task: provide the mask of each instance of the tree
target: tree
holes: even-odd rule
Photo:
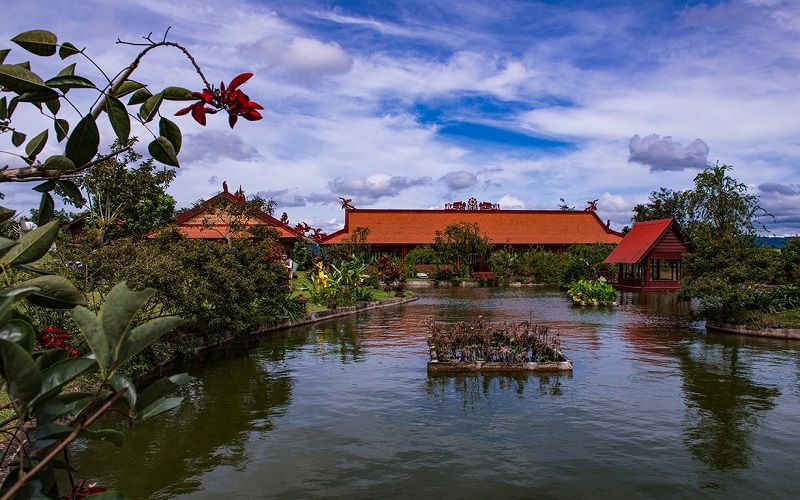
[[[139,47],[132,63],[117,73],[99,84],[75,73],[76,64],[71,64],[46,81],[32,70],[30,62],[6,63],[11,49],[0,50],[0,91],[14,95],[0,97],[0,135],[11,140],[2,152],[14,156],[16,163],[0,167],[0,182],[41,181],[34,189],[42,194],[37,221],[40,226],[16,240],[0,239],[0,267],[8,285],[0,293],[0,386],[6,391],[12,416],[0,422],[0,431],[11,437],[0,462],[11,469],[0,489],[3,498],[79,498],[103,488],[88,490],[83,482],[74,482],[71,468],[64,466],[74,487],[68,496],[61,496],[56,478],[56,461],[78,437],[122,443],[122,434],[116,429],[87,429],[112,408],[134,424],[174,408],[181,400],[167,396],[190,379],[184,374],[160,379],[141,391],[118,369],[153,341],[182,323],[180,318],[165,315],[142,322],[140,312],[155,290],[147,289],[135,293],[122,282],[111,290],[97,316],[76,286],[63,276],[41,275],[25,280],[32,265],[47,253],[58,233],[58,221],[51,221],[55,206],[51,192],[61,193],[78,207],[83,197],[73,179],[97,165],[132,150],[130,146],[99,155],[100,129],[95,122],[104,112],[119,144],[128,144],[133,121],[154,137],[147,149],[156,161],[177,168],[182,136],[178,125],[159,114],[164,100],[191,100],[195,102],[177,114],[191,113],[194,119],[204,125],[207,114],[225,110],[232,127],[240,116],[248,120],[259,120],[261,105],[253,102],[238,88],[253,75],[245,72],[218,89],[211,86],[186,48],[165,38],[159,42],[148,36],[143,43],[126,44]],[[171,86],[154,93],[145,85],[129,78],[150,50],[169,46],[183,51],[206,85],[202,93]],[[66,347],[70,333],[36,324],[17,308],[24,301],[34,307],[72,310],[72,317],[92,354],[74,357]],[[84,57],[95,67],[100,68],[84,51],[67,42],[59,43],[55,34],[40,29],[17,34],[11,41],[36,56]],[[65,143],[62,153],[39,159],[51,136],[48,128],[29,138],[13,121],[23,110],[51,119],[56,140]],[[96,371],[96,386],[88,393],[64,392],[68,384],[89,371]],[[85,89],[97,96],[90,110],[82,110],[81,101],[70,90]],[[0,208],[0,223],[12,217],[15,211]],[[147,125],[159,116],[157,134]],[[31,454],[31,450],[46,450],[42,455]],[[130,94],[127,106],[119,99]],[[74,111],[72,124],[65,115]]]
[[[776,253],[771,249],[757,246],[755,238],[760,216],[771,216],[761,206],[757,196],[748,193],[747,186],[727,174],[733,167],[716,164],[708,167],[695,177],[695,189],[686,193],[690,233],[696,247],[695,251],[684,257],[685,274],[681,284],[681,297],[700,299],[699,316],[711,320],[733,322],[743,320],[749,302],[760,287],[780,274],[780,262]]]
[[[662,187],[657,191],[651,192],[649,196],[649,202],[645,204],[639,204],[634,207],[634,215],[631,219],[632,222],[639,222],[671,218],[675,220],[680,227],[684,227],[688,219],[688,192],[676,191]]]
[[[694,178],[695,188],[687,194],[688,202],[688,215],[692,225],[692,235],[693,239],[704,238],[716,238],[720,236],[740,236],[756,237],[758,229],[767,230],[759,221],[761,217],[773,217],[760,204],[759,197],[748,193],[748,187],[727,174],[734,168],[726,164],[721,165],[717,164],[709,166]]]
[[[157,169],[152,158],[141,161],[137,167],[129,168],[129,166],[141,160],[143,156],[129,148],[123,155],[108,158],[89,169],[78,179],[78,185],[86,191],[90,215],[88,222],[100,231],[99,240],[104,241],[106,237],[113,238],[145,234],[166,224],[174,217],[175,199],[165,192],[176,175],[174,170],[165,168]],[[112,152],[131,146],[135,143],[135,138],[125,145],[115,143],[111,148]]]
[[[443,260],[454,265],[462,277],[467,277],[476,264],[485,261],[491,252],[493,246],[487,236],[482,233],[478,224],[463,221],[448,226],[442,231],[436,230],[435,242],[437,249]]]

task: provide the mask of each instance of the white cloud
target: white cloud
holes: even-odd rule
[[[688,168],[703,169],[708,163],[709,147],[700,139],[696,139],[684,148],[679,142],[673,141],[672,136],[661,137],[657,134],[652,134],[642,138],[637,134],[630,139],[629,146],[630,154],[628,161],[649,166],[651,171],[668,170],[680,170]]]
[[[246,51],[253,56],[254,62],[263,64],[270,68],[283,70],[296,77],[303,82],[313,82],[325,76],[347,73],[353,65],[353,58],[336,42],[325,43],[313,38],[298,36],[289,41],[273,38],[263,38],[250,45],[246,46]]]

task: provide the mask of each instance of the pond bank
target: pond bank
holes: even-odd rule
[[[786,328],[772,328],[768,327],[760,328],[754,328],[743,325],[720,323],[706,322],[706,331],[742,335],[783,339],[794,340],[800,340],[800,329]]]
[[[206,345],[199,345],[192,355],[175,357],[163,360],[148,371],[138,375],[135,378],[137,384],[147,384],[167,373],[175,372],[191,363],[221,356],[227,348],[242,345],[248,345],[268,333],[288,328],[310,324],[329,319],[355,314],[361,312],[410,302],[419,299],[414,295],[413,297],[400,297],[381,300],[376,300],[360,303],[353,306],[340,307],[314,312],[299,320],[287,320],[258,327],[253,332],[246,335],[229,335],[222,339]]]

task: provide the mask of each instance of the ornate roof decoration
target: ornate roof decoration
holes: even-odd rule
[[[445,210],[500,210],[500,205],[496,203],[486,202],[482,202],[478,203],[477,198],[471,197],[467,203],[460,201],[445,204]]]

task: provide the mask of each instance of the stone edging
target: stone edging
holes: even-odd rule
[[[752,336],[773,338],[795,340],[800,340],[800,329],[780,328],[771,328],[767,327],[755,329],[742,325],[720,323],[706,322],[705,330],[716,332]]]
[[[309,324],[328,319],[350,315],[360,312],[415,301],[419,297],[399,297],[397,298],[371,301],[358,304],[353,306],[341,307],[319,311],[312,313],[305,318],[295,321],[288,320],[280,323],[260,327],[252,334],[255,335],[285,328]]]

